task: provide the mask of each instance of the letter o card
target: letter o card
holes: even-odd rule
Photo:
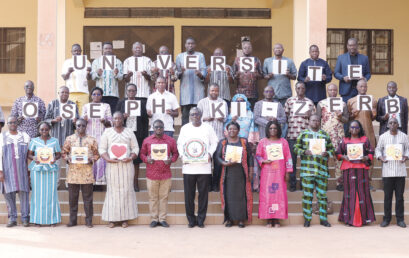
[[[125,103],[125,113],[132,117],[136,117],[141,116],[141,101],[139,100],[126,100]]]
[[[64,119],[68,119],[70,120],[75,118],[76,110],[76,105],[74,104],[62,104],[60,112],[62,118]]]
[[[255,72],[255,61],[254,57],[240,57],[239,70],[241,72]]]
[[[24,118],[37,118],[38,116],[38,103],[36,102],[23,102],[22,107],[22,114]]]

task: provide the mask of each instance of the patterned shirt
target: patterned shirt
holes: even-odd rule
[[[268,80],[268,85],[269,85],[273,86],[275,94],[275,98],[280,99],[284,99],[292,96],[292,93],[290,79],[284,74],[275,74],[272,78]],[[274,73],[272,71],[272,66],[273,60],[277,60],[276,59],[275,57],[265,58],[263,65],[263,73],[266,75],[270,73]],[[296,76],[297,74],[297,70],[293,61],[293,60],[290,59],[286,57],[282,57],[281,60],[286,60],[287,62],[287,68],[290,72],[291,75]]]
[[[65,141],[64,145],[62,149],[62,154],[65,159],[68,154],[70,158],[73,154],[72,151],[72,147],[88,147],[88,155],[89,161],[93,157],[97,160],[100,156],[98,152],[98,145],[95,138],[88,136],[80,137],[76,134],[67,137]],[[92,169],[93,163],[86,164],[70,163],[68,167],[67,183],[74,184],[92,184],[95,182]]]
[[[133,74],[130,78],[130,82],[128,82],[134,84],[137,86],[137,90],[136,97],[141,97],[148,98],[150,91],[149,81],[143,76],[141,72],[146,71],[150,76],[151,74],[151,69],[153,65],[151,60],[149,57],[143,56],[137,57],[138,59],[138,66],[139,67],[135,68],[135,57],[131,56],[124,61],[123,68],[123,74],[128,74],[128,72],[133,72]]]
[[[235,61],[233,65],[233,72],[234,76],[237,81],[237,92],[235,93],[243,94],[248,98],[258,98],[257,84],[257,80],[262,78],[262,69],[260,60],[256,57],[254,57],[254,61],[256,65],[255,70],[255,72],[240,72],[239,66],[240,64],[240,57],[236,57]]]
[[[44,104],[43,100],[38,97],[33,95],[29,100],[26,95],[25,96],[18,98],[14,103],[11,112],[11,116],[19,117],[23,117],[22,110],[23,102],[38,103],[38,116],[41,122],[43,120],[46,112],[45,104]],[[38,124],[36,119],[34,118],[24,118],[22,122],[18,124],[18,131],[21,131],[26,133],[31,137],[29,138],[34,138],[38,135],[37,124]]]
[[[296,154],[301,157],[301,170],[300,177],[312,176],[319,177],[329,177],[328,162],[328,157],[324,157],[320,155],[304,155],[304,151],[309,150],[309,145],[310,139],[325,139],[325,150],[330,156],[334,156],[335,152],[329,136],[326,132],[320,129],[316,132],[309,129],[302,131],[298,137],[295,146],[294,146]]]
[[[117,57],[116,59],[115,68],[119,69],[118,70],[118,74],[116,75],[114,74],[114,70],[103,70],[102,76],[98,76],[98,71],[101,67],[102,70],[102,62],[103,56],[101,56],[93,61],[92,64],[92,80],[96,80],[96,86],[101,88],[102,90],[103,88],[103,96],[108,96],[119,97],[118,88],[118,81],[123,79],[122,64],[122,63]]]
[[[312,110],[311,114],[316,112],[315,111],[315,107],[313,102],[309,99],[305,97],[302,99],[296,96],[292,97],[290,97],[286,102],[284,107],[288,122],[288,130],[287,139],[292,140],[296,140],[300,132],[308,128],[309,122],[309,115],[301,116],[299,116],[295,115],[296,110],[295,109],[295,103],[298,101],[306,101],[308,106],[308,110]]]
[[[175,75],[176,71],[176,64],[173,62],[172,61],[171,68],[173,69],[173,73],[175,74],[171,74],[170,70],[162,70],[160,69],[156,72],[151,72],[151,81],[156,82],[156,79],[160,76],[164,77],[166,80],[166,90],[172,93],[175,93],[174,84],[175,81],[177,81],[177,76]],[[157,60],[153,62],[153,67],[157,68],[157,64],[158,60]],[[153,90],[156,91],[156,89]]]
[[[208,97],[199,101],[199,102],[197,106],[202,112],[202,119],[205,118],[211,117],[210,110],[212,102],[216,105],[223,102],[225,106],[225,116],[223,121],[219,121],[216,117],[213,121],[206,121],[203,123],[208,124],[214,129],[214,130],[218,138],[218,140],[220,140],[224,138],[224,123],[226,119],[228,113],[228,109],[227,104],[223,99],[219,98],[216,100],[212,100]]]
[[[163,180],[168,179],[172,177],[170,166],[172,165],[167,165],[161,160],[155,160],[152,164],[148,163],[147,159],[151,154],[151,144],[167,144],[167,156],[171,158],[171,163],[176,162],[179,156],[177,148],[176,141],[171,137],[164,134],[161,138],[152,135],[146,138],[143,142],[142,147],[140,153],[140,157],[145,164],[146,162],[146,177],[151,180]]]

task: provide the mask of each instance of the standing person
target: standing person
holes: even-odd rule
[[[65,80],[65,84],[68,88],[70,93],[71,99],[76,104],[79,109],[80,114],[82,110],[82,106],[89,102],[89,97],[88,80],[92,80],[91,71],[91,63],[87,59],[82,65],[87,68],[79,70],[74,68],[74,62],[75,56],[80,56],[82,52],[81,46],[78,44],[73,44],[71,51],[72,57],[64,61],[61,76]]]
[[[333,112],[330,111],[329,101],[331,97],[332,98],[337,97],[338,91],[337,85],[333,84],[329,84],[327,88],[327,92],[328,98],[320,101],[317,106],[317,115],[320,119],[321,123],[321,127],[324,131],[328,133],[331,139],[334,149],[337,149],[339,144],[344,136],[344,124],[347,124],[349,120],[349,116],[346,104],[342,100],[342,111],[337,110]],[[342,162],[337,160],[335,162],[335,176],[337,180],[336,185],[336,189],[339,191],[343,191],[342,176],[342,172],[340,168]]]
[[[281,135],[281,127],[277,120],[275,121],[269,121],[266,126],[265,129],[266,138],[261,139],[257,148],[256,158],[261,167],[260,189],[259,200],[259,219],[267,219],[267,227],[280,227],[279,219],[288,219],[288,214],[287,183],[289,180],[289,176],[293,169],[292,164],[291,155],[288,143]],[[276,145],[275,149],[266,149],[271,145]],[[271,160],[272,157],[277,159]]]
[[[138,213],[136,197],[133,189],[134,169],[132,161],[137,158],[139,151],[139,147],[135,135],[131,129],[123,127],[124,119],[122,113],[116,111],[113,116],[113,127],[104,131],[99,146],[99,152],[101,156],[107,163],[106,173],[107,175],[107,190],[102,212],[102,220],[109,221],[108,227],[113,228],[119,222],[123,228],[128,227],[128,221],[136,218]],[[125,144],[126,148],[126,153],[124,158],[120,160],[110,152],[111,147],[116,144]]]
[[[201,228],[203,228],[206,217],[208,202],[208,189],[211,172],[211,158],[217,147],[218,139],[212,127],[202,122],[202,115],[201,110],[195,107],[190,110],[191,123],[182,126],[177,142],[178,150],[182,157],[183,164],[182,169],[184,185],[184,191],[186,215],[188,220],[188,227],[192,228],[197,225]],[[198,151],[202,151],[204,156],[208,158],[206,163],[189,163],[187,155],[185,157],[185,149],[190,149],[194,154]],[[195,204],[196,186],[199,194],[198,199],[198,217],[195,216]]]
[[[62,149],[62,156],[69,165],[67,168],[67,178],[69,197],[70,216],[67,227],[77,226],[77,220],[79,191],[81,190],[84,204],[85,218],[85,223],[88,228],[92,228],[93,204],[93,184],[95,180],[93,175],[92,164],[99,159],[98,146],[96,139],[93,137],[86,135],[87,120],[79,119],[76,122],[76,133],[67,137]],[[78,163],[73,161],[73,159],[84,159],[80,156],[76,156],[85,150],[78,150],[78,148],[85,148],[88,150],[82,153],[87,155],[88,163]]]
[[[155,227],[158,225],[165,227],[169,227],[169,225],[166,221],[168,202],[168,197],[171,187],[172,180],[171,163],[176,162],[179,156],[177,148],[176,141],[171,137],[165,134],[164,133],[164,123],[160,120],[156,120],[153,122],[154,134],[145,139],[142,146],[140,154],[141,159],[146,163],[146,169],[147,185],[149,197],[149,208],[151,216],[151,222],[150,227]],[[166,151],[166,158],[163,160],[156,160],[154,153],[158,153],[161,157],[162,150]],[[156,148],[159,145],[161,145],[160,149]],[[166,144],[166,149],[162,146]]]
[[[374,152],[369,139],[365,136],[365,132],[361,124],[358,120],[354,120],[349,123],[348,130],[342,141],[339,145],[336,153],[338,160],[342,160],[341,170],[343,171],[343,176],[344,190],[342,202],[338,220],[347,224],[347,225],[360,227],[361,226],[375,221],[374,209],[370,192],[370,183],[369,185],[370,176],[369,171]],[[362,146],[363,152],[360,160],[349,160],[347,147],[350,144],[357,144]],[[350,152],[353,156],[357,156],[356,151]]]
[[[328,164],[328,156],[335,157],[334,149],[328,134],[320,128],[320,121],[318,115],[311,115],[309,123],[309,129],[302,131],[300,135],[298,136],[296,145],[294,146],[296,154],[301,156],[301,171],[300,176],[302,181],[303,195],[303,203],[302,203],[305,222],[303,227],[309,227],[312,217],[312,204],[314,188],[316,188],[319,207],[320,224],[326,227],[330,227],[331,225],[327,220],[327,190],[329,173]],[[311,150],[314,148],[311,142],[314,139],[323,139],[324,141],[325,150],[319,154],[313,154]]]
[[[379,99],[377,105],[377,109],[376,120],[380,123],[379,130],[379,135],[381,135],[388,130],[388,122],[390,118],[397,118],[399,125],[399,130],[406,134],[407,134],[408,120],[408,103],[407,98],[400,96],[396,94],[398,89],[397,82],[391,81],[387,83],[387,88],[388,96],[383,97]],[[399,112],[391,114],[388,113],[385,106],[386,100],[390,99],[394,99],[399,100]]]
[[[389,225],[392,217],[392,204],[393,192],[395,192],[395,210],[397,225],[403,228],[407,227],[404,221],[404,196],[405,184],[407,173],[405,163],[409,156],[409,143],[408,136],[399,130],[398,131],[399,123],[396,118],[390,118],[388,123],[389,131],[386,132],[379,137],[379,142],[375,150],[375,154],[376,158],[382,161],[382,174],[384,186],[384,216],[380,227],[385,227]],[[402,160],[387,160],[388,144],[399,144],[402,149]]]
[[[297,82],[295,86],[297,96],[291,97],[288,99],[285,105],[285,112],[287,117],[288,125],[288,129],[287,138],[289,145],[292,157],[293,167],[293,171],[290,175],[290,191],[292,192],[296,191],[296,172],[297,158],[297,154],[294,147],[296,143],[298,137],[302,131],[308,128],[309,124],[310,116],[315,113],[315,107],[313,102],[309,99],[305,97],[305,84],[302,82]],[[301,101],[305,102],[308,107],[308,111],[302,114],[303,115],[298,115],[296,111],[296,103]]]
[[[255,122],[259,129],[260,139],[265,138],[266,126],[268,122],[273,121],[278,121],[282,129],[282,133],[281,137],[285,137],[287,133],[287,119],[285,111],[282,105],[279,101],[275,100],[274,97],[275,93],[273,88],[271,85],[267,85],[264,89],[264,99],[258,101],[255,105],[254,112]],[[273,102],[277,103],[277,117],[270,116],[272,117],[262,117],[263,102]]]
[[[210,66],[211,65],[207,66],[207,73],[205,81],[208,85],[208,91],[210,90],[210,86],[214,84],[220,85],[219,86],[219,95],[230,107],[230,99],[231,101],[230,92],[230,83],[233,83],[234,79],[233,76],[233,72],[232,68],[228,65],[226,63],[225,70],[219,71],[215,71],[217,70],[212,71]],[[223,50],[220,48],[216,48],[213,53],[213,56],[224,56]]]
[[[136,97],[137,90],[137,86],[131,83],[126,86],[127,97],[119,101],[117,106],[116,111],[120,111],[124,117],[125,126],[133,131],[136,137],[138,144],[138,146],[142,146],[143,141],[148,135],[149,120],[146,109],[146,102],[147,102],[146,98]],[[125,112],[125,105],[127,100],[136,100],[141,102],[140,111],[141,109],[141,115],[136,117],[134,116],[129,116],[129,114]],[[134,183],[134,188],[135,192],[140,192],[138,181],[139,172],[140,168],[140,164],[142,161],[139,156],[133,161],[135,170]]]
[[[243,228],[245,227],[244,221],[248,220],[251,224],[252,216],[253,200],[251,186],[251,180],[253,172],[253,160],[250,147],[247,140],[238,136],[240,129],[239,123],[231,121],[226,127],[228,132],[227,137],[219,142],[217,148],[215,157],[222,166],[222,169],[220,185],[220,196],[222,208],[224,211],[224,220],[226,227],[230,227],[233,225],[233,221],[238,221],[238,227]],[[241,147],[241,159],[236,161],[226,160],[228,146],[232,146]]]
[[[204,98],[204,82],[206,75],[206,65],[204,55],[200,52],[195,51],[196,43],[192,37],[187,37],[185,45],[186,51],[178,55],[176,59],[176,65],[177,69],[178,77],[180,81],[180,103],[182,111],[182,126],[189,123],[189,114],[191,108],[197,106],[198,101]],[[185,58],[188,55],[194,55],[199,57],[199,70],[186,69]]]
[[[94,60],[92,64],[92,80],[96,80],[96,86],[102,89],[104,94],[102,98],[102,102],[110,105],[110,111],[114,112],[116,106],[119,99],[118,82],[122,80],[124,76],[122,70],[122,62],[117,58],[115,59],[116,61],[114,65],[115,68],[112,70],[103,70],[103,57],[113,55],[113,46],[111,42],[104,42],[102,46],[104,55]]]
[[[372,103],[372,110],[358,110],[358,96],[356,96],[350,99],[349,99],[347,104],[348,110],[350,116],[350,120],[359,120],[361,123],[366,134],[369,139],[372,147],[376,146],[376,140],[374,131],[373,126],[373,120],[375,120],[377,113],[377,102],[375,98],[373,98]],[[359,80],[357,85],[358,95],[366,95],[368,87],[365,79]]]
[[[355,97],[358,93],[357,88],[357,84],[358,80],[348,77],[348,65],[362,65],[362,79],[366,79],[367,82],[371,78],[370,67],[369,61],[367,56],[358,53],[358,40],[354,38],[349,38],[347,44],[348,52],[338,56],[334,72],[334,77],[339,80],[339,92],[342,97],[344,102],[347,103],[349,99]]]
[[[250,57],[254,58],[254,72],[240,71],[240,57],[236,57],[233,66],[233,70],[234,78],[237,82],[237,86],[236,93],[243,94],[246,96],[251,104],[252,109],[258,99],[258,95],[257,82],[258,80],[263,78],[262,71],[262,67],[259,58],[252,55],[252,44],[248,41],[243,41],[242,44],[243,57]]]
[[[298,76],[297,80],[305,82],[306,88],[306,97],[312,100],[316,106],[321,100],[326,99],[326,83],[331,82],[332,78],[332,72],[327,62],[319,57],[319,49],[317,45],[311,45],[309,49],[310,58],[309,58],[302,62],[299,69]],[[310,66],[321,67],[322,73],[322,77],[317,80],[312,80],[315,79],[308,76],[308,67]]]
[[[27,167],[27,161],[28,145],[30,141],[30,137],[26,133],[17,131],[17,118],[12,116],[8,117],[8,127],[9,131],[0,134],[0,192],[3,193],[7,205],[9,222],[8,220],[7,227],[12,227],[17,225],[17,216],[16,195],[19,195],[21,214],[21,218],[24,228],[29,226],[30,213],[29,206],[29,191],[30,193],[29,179]]]
[[[202,116],[202,121],[206,124],[210,125],[213,129],[218,137],[218,142],[224,138],[224,124],[228,111],[227,103],[219,97],[219,86],[216,84],[211,84],[209,90],[209,96],[199,101],[198,105],[197,107],[201,110]],[[219,187],[220,183],[220,176],[222,168],[216,157],[217,156],[213,156],[213,164],[214,168],[211,183],[211,191],[219,192],[220,191]],[[211,110],[211,104],[219,105],[217,104],[224,103],[224,111],[225,116],[218,118],[212,117]]]
[[[11,116],[17,117],[18,125],[18,131],[27,133],[31,138],[36,137],[38,133],[37,124],[44,119],[44,114],[45,116],[46,110],[45,105],[42,99],[34,95],[34,83],[30,80],[25,82],[24,88],[26,95],[17,99],[14,103],[11,112]],[[38,112],[36,118],[25,118],[23,115],[23,102],[38,103]]]
[[[159,69],[158,62],[161,62],[158,60],[153,61],[153,66],[151,70],[151,80],[156,83],[157,78],[162,77],[164,77],[166,81],[166,85],[165,89],[171,93],[175,94],[175,90],[174,83],[178,78],[176,74],[176,64],[171,60],[170,59],[171,65],[170,69]],[[161,46],[159,49],[159,55],[170,55],[169,48],[166,46]],[[155,88],[154,91],[156,90]]]
[[[103,103],[102,104],[101,110],[103,110],[103,118],[90,118],[90,103],[84,106],[83,109],[82,118],[87,121],[87,129],[86,134],[95,138],[96,138],[98,144],[99,144],[101,136],[106,128],[111,126],[112,117],[110,108],[109,104]],[[98,161],[93,164],[93,172],[95,180],[95,185],[106,185],[106,180],[105,171],[106,163],[104,159],[100,158]],[[91,90],[92,103],[101,103],[103,92],[101,88],[96,87]],[[96,187],[95,191],[96,190],[101,191],[101,187]]]
[[[150,58],[143,55],[143,45],[139,42],[135,42],[132,47],[133,56],[128,58],[124,61],[123,68],[124,79],[127,83],[131,83],[137,85],[137,93],[136,97],[139,97],[147,99],[151,91],[149,83],[151,79],[151,74],[152,62]],[[138,68],[134,66],[137,63]],[[138,61],[136,62],[135,59]]]
[[[163,121],[165,126],[164,133],[169,136],[173,138],[174,130],[174,118],[178,117],[180,107],[178,103],[177,99],[175,95],[165,90],[166,86],[166,81],[164,77],[158,77],[155,84],[157,91],[150,95],[147,102],[146,107],[147,114],[151,121],[150,134],[153,134],[154,130],[153,125],[153,121],[159,120]],[[164,107],[165,112],[164,113],[157,111],[163,108],[161,102],[164,98],[165,108]],[[156,111],[155,113],[152,111]]]
[[[4,128],[5,122],[4,114],[1,108],[0,106],[0,131],[1,133],[3,126]]]
[[[58,166],[56,162],[61,156],[61,150],[58,139],[51,137],[50,134],[51,127],[48,123],[43,121],[39,125],[39,130],[40,136],[36,138],[31,139],[29,146],[28,158],[32,161],[29,166],[32,190],[31,197],[31,209],[30,223],[36,224],[36,226],[47,225],[56,226],[56,224],[61,222],[61,214],[57,191],[58,181]],[[43,148],[51,148],[52,152],[52,157],[49,157]],[[48,164],[43,162],[48,160]]]
[[[284,48],[282,44],[278,43],[274,45],[273,53],[274,51],[274,56],[265,59],[263,64],[263,68],[264,78],[268,80],[268,85],[271,85],[273,88],[275,93],[274,98],[276,101],[280,102],[283,107],[288,99],[292,96],[291,84],[291,80],[296,80],[297,70],[294,63],[292,59],[283,56]],[[273,74],[273,60],[287,60],[287,67],[286,74]]]

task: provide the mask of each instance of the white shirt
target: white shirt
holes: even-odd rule
[[[192,123],[188,123],[182,127],[178,138],[177,145],[180,156],[183,161],[183,156],[185,144],[190,140],[194,139],[198,139],[202,141],[206,145],[208,154],[212,157],[217,147],[218,142],[218,138],[213,129],[210,125],[202,123],[199,127],[195,127]],[[206,163],[183,164],[182,169],[182,174],[211,174],[211,163]]]
[[[86,66],[87,67],[82,70],[75,70],[71,73],[69,79],[65,80],[65,84],[69,89],[70,93],[74,93],[77,92],[89,94],[88,84],[87,77],[87,68],[91,68],[91,64],[87,59],[86,61]],[[62,73],[63,75],[67,74],[70,67],[74,68],[74,59],[72,56],[72,58],[65,60],[62,69]]]
[[[0,170],[3,171],[3,159],[2,161],[3,153],[3,146],[4,144],[9,144],[13,143],[14,144],[14,148],[15,158],[18,159],[19,159],[18,142],[19,142],[23,141],[24,143],[29,144],[30,142],[30,138],[28,134],[27,133],[18,131],[17,135],[12,135],[8,130],[7,132],[1,133],[0,134]],[[9,140],[5,143],[3,141],[3,134],[6,134],[6,139]]]
[[[149,110],[153,112],[153,99],[155,99],[156,105],[161,104],[161,100],[165,98],[165,110],[169,109],[174,110],[178,109],[180,107],[178,103],[177,99],[175,95],[165,90],[162,95],[159,91],[155,92],[148,97],[146,107],[147,111]],[[164,123],[164,131],[174,131],[174,126],[173,128],[174,121],[173,117],[171,115],[164,113],[166,114],[160,113],[154,113],[150,119],[150,122],[151,126],[150,131],[153,131],[153,122],[158,119],[163,121]]]
[[[137,57],[138,59],[138,67],[136,72],[135,63],[135,57],[131,56],[124,61],[123,70],[124,75],[128,73],[129,72],[133,72],[133,74],[130,78],[130,82],[128,83],[134,83],[137,87],[137,92],[136,97],[139,97],[148,98],[148,97],[150,93],[149,81],[145,79],[141,72],[146,71],[150,76],[151,74],[151,69],[153,66],[153,64],[150,58],[145,56]]]

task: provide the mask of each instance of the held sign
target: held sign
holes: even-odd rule
[[[322,79],[323,67],[319,66],[309,66],[307,67],[308,73],[308,77],[309,77],[311,81],[322,81]]]
[[[199,56],[195,55],[186,55],[185,58],[184,62],[185,66],[185,69],[190,70],[199,70]]]
[[[370,111],[372,110],[373,100],[373,96],[371,95],[358,95],[357,102],[357,110],[364,111]]]
[[[240,57],[239,66],[239,71],[242,72],[255,72],[255,61],[254,57]]]
[[[247,107],[247,103],[245,102],[231,102],[231,116],[234,117],[236,116],[241,117],[246,117],[247,113],[246,111]]]
[[[76,110],[76,106],[75,104],[71,104],[65,103],[67,104],[62,104],[61,109],[61,116],[63,119],[67,119],[70,120],[75,118]]]
[[[272,63],[272,73],[275,74],[281,74],[285,75],[288,67],[287,60],[273,60]]]
[[[82,70],[86,69],[87,63],[87,56],[85,55],[76,55],[74,56],[73,57],[73,62],[74,70]]]
[[[362,78],[362,65],[348,65],[348,77],[353,80],[360,80],[358,79]]]
[[[342,98],[338,97],[332,97],[327,99],[328,102],[327,105],[329,108],[329,110],[330,112],[341,111],[342,113],[343,109],[343,102]]]
[[[399,98],[394,98],[392,99],[386,99],[385,102],[385,113],[396,114],[396,113],[400,113],[400,102]]]
[[[158,68],[158,69],[163,70],[169,70],[171,68],[172,64],[171,60],[172,56],[170,55],[157,55],[157,60],[156,64]]]
[[[210,108],[210,116],[213,118],[222,118],[226,117],[225,111],[226,109],[226,105],[224,101],[223,102],[217,103],[211,103]]]
[[[102,103],[89,103],[89,106],[90,118],[97,119],[99,119],[104,118],[104,114],[103,105]]]
[[[225,70],[226,62],[226,57],[224,56],[211,56],[211,71],[223,71]]]
[[[126,100],[125,103],[125,113],[126,113],[131,117],[136,117],[141,116],[141,101],[139,100]]]
[[[37,118],[38,116],[38,103],[36,102],[23,102],[22,107],[22,114],[24,118]]]
[[[102,56],[102,69],[110,71],[115,69],[116,60],[116,56],[112,55],[106,55]]]
[[[261,116],[264,117],[272,117],[277,118],[278,108],[278,103],[272,102],[268,102],[264,101],[262,104],[262,111]]]

